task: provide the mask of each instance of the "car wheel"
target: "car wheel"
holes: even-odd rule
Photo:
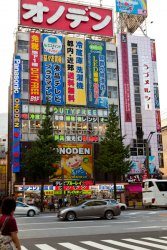
[[[66,219],[69,221],[74,221],[76,217],[74,212],[68,212],[66,216]]]
[[[35,215],[35,211],[33,210],[29,210],[27,215],[30,217],[33,217]]]
[[[122,206],[119,208],[123,211],[126,209],[124,208],[126,207]]]
[[[109,210],[105,212],[105,217],[108,221],[109,220],[113,219],[113,215],[114,216],[112,211],[110,210]]]

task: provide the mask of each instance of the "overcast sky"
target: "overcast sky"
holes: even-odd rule
[[[17,11],[18,4],[18,0],[10,0],[6,1],[2,0],[0,2],[0,12],[1,10],[0,19],[0,29],[1,33],[0,46],[0,113],[4,113],[8,111],[8,88],[10,80],[11,69],[12,59],[14,44],[14,32],[16,31],[18,14]],[[164,38],[166,31],[166,19],[167,1],[165,0],[160,1],[154,0],[147,0],[148,6],[148,16],[147,21],[148,25],[148,35],[152,38],[156,39],[157,54],[158,74],[160,94],[161,115],[163,118],[167,116],[167,97],[166,64],[167,47],[166,43],[166,39]],[[103,5],[114,6],[115,0],[103,0]],[[98,0],[86,0],[86,2],[91,2],[95,1],[97,3]],[[151,20],[154,23],[150,24]]]

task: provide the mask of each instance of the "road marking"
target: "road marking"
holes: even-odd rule
[[[42,250],[56,250],[56,248],[54,248],[46,244],[35,244],[35,246]]]
[[[83,248],[81,247],[68,242],[64,243],[57,243],[60,245],[72,250],[89,250],[87,248]]]
[[[119,246],[134,250],[134,249],[137,250],[148,250],[148,248],[145,248],[132,245],[124,243],[118,242],[119,241],[109,240],[103,240],[101,241],[105,242]]]
[[[148,240],[156,242],[163,243],[167,244],[167,241],[165,240],[157,239],[149,237],[145,237],[141,239]]]
[[[81,241],[81,243],[94,247],[98,249],[105,250],[119,250],[119,249],[111,247],[106,246],[102,244],[96,243],[92,241]]]
[[[122,240],[130,242],[139,244],[147,246],[154,247],[157,249],[161,249],[166,250],[167,248],[166,246],[163,246],[161,245],[148,242],[146,242],[139,240],[132,239],[128,238],[130,239],[122,239]]]
[[[21,250],[29,250],[23,246],[21,246]]]

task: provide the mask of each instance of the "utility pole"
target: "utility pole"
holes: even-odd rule
[[[64,207],[64,166],[61,167],[62,171],[62,204]]]

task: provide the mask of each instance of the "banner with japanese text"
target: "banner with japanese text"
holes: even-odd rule
[[[87,77],[87,99],[88,107],[104,108],[108,108],[108,104],[107,85],[106,62],[106,43],[103,41],[90,40],[86,40],[86,57]]]
[[[161,121],[160,110],[156,110],[155,112],[156,116],[156,126],[157,132],[161,132]]]
[[[125,122],[130,122],[132,121],[131,112],[131,105],[130,88],[129,70],[128,49],[127,38],[127,34],[122,33],[121,36],[121,43],[122,61],[122,71],[124,95],[124,108],[125,118]]]
[[[55,35],[47,34],[42,34],[42,40],[43,68],[43,104],[46,104],[47,100],[50,104],[55,105],[64,105],[64,96],[63,75],[63,71],[62,56],[63,38],[64,37]]]
[[[15,173],[20,172],[20,140],[21,136],[20,132],[21,128],[21,120],[20,116],[21,110],[21,68],[21,57],[16,55],[14,58],[13,67],[13,118],[12,116],[13,124],[13,136],[12,155],[12,172]]]
[[[129,14],[138,15],[147,16],[147,0],[129,0],[131,1],[125,0],[116,0],[116,12],[126,13]]]
[[[30,32],[30,43],[29,62],[29,83],[30,81],[29,90],[29,102],[33,104],[40,104],[41,99],[40,97],[41,91],[40,80],[41,82],[40,75],[40,53],[41,55],[40,46],[40,33],[38,33]]]
[[[152,104],[151,89],[150,72],[150,64],[149,57],[147,56],[143,56],[142,59],[143,78],[144,94],[144,98],[145,110],[149,111],[152,110]]]
[[[62,169],[64,169],[64,179],[67,180],[75,180],[73,179],[82,180],[89,180],[93,179],[93,145],[91,144],[85,144],[81,143],[81,144],[74,143],[70,144],[66,143],[67,144],[60,144],[58,145],[60,156],[61,154],[61,164],[56,164],[55,162],[55,174],[49,178],[53,181],[62,178]]]
[[[66,74],[66,104],[75,105],[86,105],[86,94],[85,73],[84,58],[85,48],[84,44],[84,40],[83,38],[79,38],[67,37],[66,35],[65,40],[65,54]]]
[[[58,31],[68,31],[68,33],[72,33],[93,34],[101,36],[105,36],[112,37],[113,35],[113,27],[112,14],[113,10],[110,8],[99,7],[95,7],[89,4],[85,3],[86,4],[78,3],[72,3],[63,1],[29,0],[20,0],[20,8],[19,13],[20,15],[19,24],[28,27],[35,27],[39,29],[52,29]]]

